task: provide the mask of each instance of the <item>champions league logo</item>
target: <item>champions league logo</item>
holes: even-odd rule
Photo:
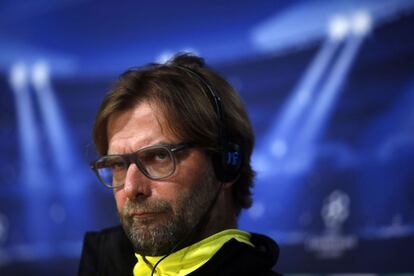
[[[357,244],[357,238],[352,235],[344,235],[342,232],[342,228],[350,213],[350,199],[347,194],[339,190],[335,190],[325,198],[321,211],[321,215],[326,229],[322,235],[308,237],[305,241],[305,249],[314,252],[319,258],[337,258],[342,256],[347,251],[356,248]]]
[[[321,215],[325,225],[327,231],[332,233],[336,233],[340,232],[343,224],[349,216],[349,210],[350,200],[348,195],[340,191],[336,190],[329,195],[325,200],[321,211]]]

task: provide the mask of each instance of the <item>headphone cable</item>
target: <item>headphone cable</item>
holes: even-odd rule
[[[202,224],[207,222],[206,220],[213,207],[217,201],[218,198],[224,182],[220,182],[219,188],[218,188],[216,193],[213,199],[205,213],[203,214],[198,222],[193,228],[193,230],[189,233],[171,249],[168,254],[167,254],[157,261],[153,267],[150,275],[153,276],[155,272],[156,268],[159,264],[162,261],[169,256],[181,245],[185,242],[189,240],[199,229],[202,225]]]

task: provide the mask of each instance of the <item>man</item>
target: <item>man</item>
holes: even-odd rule
[[[241,209],[251,207],[251,189],[254,172],[249,164],[254,142],[252,127],[239,96],[223,78],[205,66],[202,58],[181,53],[165,64],[154,64],[124,72],[104,100],[97,115],[94,128],[94,141],[101,158],[91,164],[101,182],[113,191],[122,226],[104,230],[98,233],[88,233],[85,238],[79,274],[87,275],[275,275],[272,269],[278,259],[278,248],[275,242],[264,236],[237,230],[237,219]]]

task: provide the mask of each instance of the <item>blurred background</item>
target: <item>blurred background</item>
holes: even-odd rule
[[[265,234],[279,242],[281,254],[277,269],[284,273],[414,272],[414,41],[414,1],[404,0],[316,1],[121,1],[51,0],[23,1],[2,0],[0,7],[0,275],[76,275],[84,232],[114,225],[118,222],[111,191],[101,186],[87,164],[96,157],[91,140],[91,130],[95,114],[104,95],[118,75],[128,68],[151,62],[163,62],[178,51],[188,51],[202,56],[238,90],[246,104],[257,135],[253,164],[257,172],[253,207],[241,214],[240,228]]]

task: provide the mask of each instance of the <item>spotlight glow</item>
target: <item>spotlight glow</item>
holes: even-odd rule
[[[297,139],[296,134],[301,121],[306,115],[307,110],[311,107],[312,100],[317,94],[317,88],[318,84],[323,77],[324,73],[327,69],[341,42],[327,39],[304,73],[298,84],[294,89],[284,105],[280,113],[277,113],[272,122],[269,130],[266,134],[256,150],[268,159],[267,164],[273,162],[268,160],[278,161],[284,161],[289,158],[297,158],[291,155],[294,148],[291,143]],[[274,173],[274,166],[269,169]],[[273,158],[279,159],[274,160]]]
[[[370,31],[372,27],[372,19],[370,15],[367,11],[363,10],[360,10],[355,12],[352,16],[352,25],[351,27],[354,34],[359,35],[364,35]]]
[[[13,87],[13,91],[18,92],[25,88],[27,85],[27,71],[26,67],[24,63],[17,63],[12,66],[10,73],[9,81],[11,86]]]
[[[169,50],[167,50],[163,51],[156,59],[156,63],[157,62],[162,64],[165,63],[172,58],[174,54],[173,52]]]
[[[33,65],[32,70],[32,80],[33,84],[37,89],[38,90],[43,90],[49,83],[49,68],[46,62],[42,61],[38,61]]]
[[[328,27],[329,36],[334,40],[342,40],[349,32],[350,28],[350,24],[348,18],[342,15],[335,15],[330,19]]]
[[[312,148],[320,136],[323,132],[323,129],[330,117],[333,109],[342,91],[342,85],[345,81],[354,62],[364,38],[361,36],[348,36],[346,43],[342,49],[326,79],[320,90],[319,94],[315,100],[315,103],[303,124],[303,127],[299,136],[298,144],[294,148]]]

